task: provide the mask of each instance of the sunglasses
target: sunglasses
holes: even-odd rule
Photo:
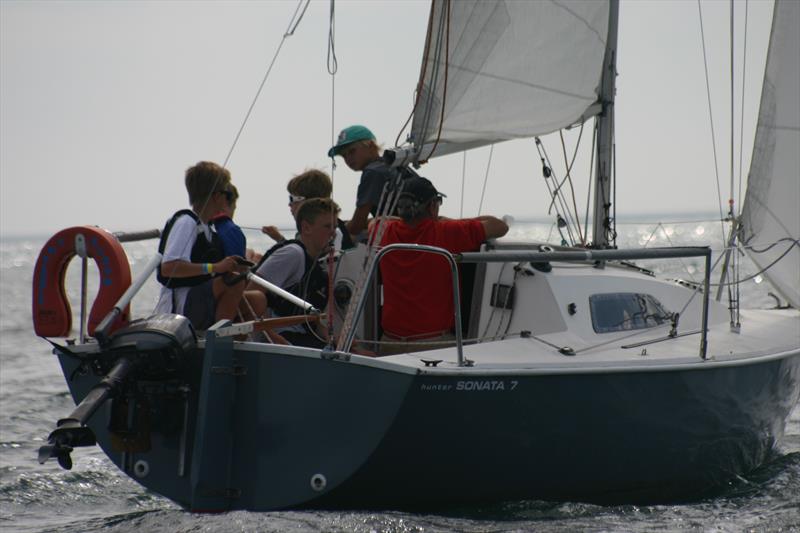
[[[307,198],[303,196],[294,195],[290,194],[289,197],[289,202],[290,206],[291,204],[304,201]]]

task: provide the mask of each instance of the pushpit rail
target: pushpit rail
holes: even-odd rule
[[[450,266],[453,286],[453,295],[455,314],[455,330],[457,353],[457,366],[468,366],[463,357],[463,342],[461,322],[459,279],[458,269],[455,257],[448,250],[435,246],[416,244],[398,243],[386,246],[378,250],[374,261],[372,261],[365,282],[365,286],[371,283],[380,260],[388,253],[402,250],[436,254],[445,258]],[[356,303],[353,324],[358,323],[366,301],[364,292]],[[355,336],[356,328],[352,327],[348,332],[341,351],[349,352]]]
[[[452,274],[455,312],[455,330],[458,366],[468,366],[463,357],[463,340],[461,322],[459,280],[457,263],[522,262],[540,263],[553,261],[570,262],[592,262],[601,263],[612,260],[631,260],[703,257],[705,261],[704,272],[702,308],[702,324],[699,354],[704,361],[707,355],[708,314],[711,267],[711,249],[707,247],[683,247],[616,250],[612,249],[592,250],[594,249],[562,251],[511,251],[469,252],[454,255],[444,249],[433,246],[414,244],[392,244],[379,250],[366,278],[366,283],[371,282],[380,259],[388,253],[399,250],[406,250],[433,253],[444,256],[450,265]],[[348,331],[343,351],[349,351],[355,335],[355,329]],[[359,319],[364,307],[365,300],[363,296],[357,303],[355,322]]]

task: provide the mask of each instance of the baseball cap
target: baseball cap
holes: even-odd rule
[[[446,197],[446,195],[438,192],[432,183],[426,178],[419,176],[415,176],[405,179],[402,183],[402,189],[401,196],[410,196],[420,204],[424,204],[437,197],[439,198]]]
[[[370,130],[364,126],[360,125],[352,125],[342,130],[339,134],[336,145],[330,148],[328,152],[328,157],[333,157],[339,154],[340,148],[358,141],[367,140],[375,140],[376,138]]]

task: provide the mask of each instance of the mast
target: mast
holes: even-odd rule
[[[595,190],[592,243],[594,248],[606,248],[615,247],[615,239],[612,226],[613,222],[611,214],[612,198],[611,199],[613,171],[614,129],[614,111],[618,15],[618,0],[610,0],[609,7],[609,21],[599,100],[602,106],[602,111],[597,117],[597,152],[595,174]]]

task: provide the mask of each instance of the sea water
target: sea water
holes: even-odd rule
[[[0,531],[79,533],[88,532],[300,532],[304,531],[381,532],[643,531],[800,532],[800,407],[794,408],[780,449],[760,469],[730,483],[714,498],[672,505],[630,506],[601,506],[576,502],[519,501],[493,505],[446,508],[434,513],[339,511],[235,512],[213,515],[187,513],[170,501],[141,487],[118,470],[96,446],[73,451],[74,469],[63,471],[54,460],[40,466],[36,453],[58,418],[65,416],[75,408],[50,344],[34,335],[31,319],[31,289],[34,264],[46,237],[5,239],[0,242]],[[685,222],[631,222],[618,225],[620,247],[683,245],[712,245],[718,258],[724,230],[719,222],[701,221]],[[740,278],[744,278],[741,299],[751,307],[772,307],[776,302],[765,280],[750,263],[743,261]],[[693,258],[663,262],[649,261],[642,265],[668,277],[700,281],[703,273],[702,259]],[[562,237],[551,224],[514,222],[508,239],[526,238],[559,243]],[[134,275],[141,271],[156,249],[155,240],[125,244]],[[149,280],[132,306],[133,316],[144,316],[152,310],[158,290],[157,282]],[[79,306],[80,262],[74,259],[67,273],[68,291],[73,307]],[[249,244],[257,250],[266,249],[270,242],[260,234],[248,233]],[[89,288],[96,291],[97,277],[90,261]]]

